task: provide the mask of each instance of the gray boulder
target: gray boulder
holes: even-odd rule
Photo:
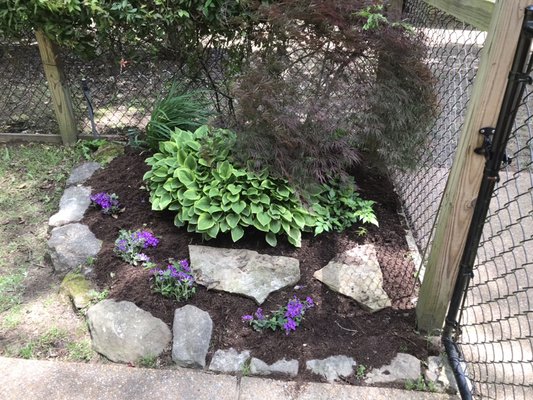
[[[314,273],[314,277],[325,284],[332,290],[347,296],[353,299],[364,308],[371,312],[375,312],[387,307],[391,307],[391,300],[383,289],[383,276],[377,258],[376,252],[373,245],[359,245],[338,255],[323,268]]]
[[[208,351],[212,333],[213,325],[212,321],[208,313],[192,305],[187,305],[183,307],[175,310],[173,325],[173,337],[172,358],[179,366],[195,368],[204,368],[206,364],[206,355]]]
[[[250,362],[250,373],[254,375],[269,375],[273,373],[277,373],[286,375],[294,377],[298,374],[298,369],[299,365],[297,360],[284,360],[286,359],[279,360],[274,363],[270,365],[261,360],[257,358],[252,358]]]
[[[105,300],[87,309],[87,319],[94,350],[115,362],[133,363],[144,357],[158,357],[171,341],[171,332],[164,322],[157,318],[153,317],[150,313],[139,308],[135,304],[125,301]]]
[[[250,358],[250,351],[244,351],[240,353],[231,347],[229,350],[217,350],[214,355],[209,366],[209,370],[213,371],[229,373],[241,372],[243,369],[246,363]]]
[[[55,228],[51,231],[51,236],[47,243],[49,250],[49,254],[54,270],[59,273],[63,273],[68,272],[86,262],[88,257],[95,257],[101,249],[102,241],[97,239],[87,226],[79,223],[74,223]]]
[[[59,211],[49,218],[49,226],[59,226],[80,221],[90,204],[90,199],[91,189],[86,187],[67,187],[60,200]]]
[[[370,371],[366,377],[365,382],[369,384],[398,382],[403,383],[407,381],[416,381],[421,375],[421,364],[420,360],[409,354],[399,352],[389,365],[382,366],[381,368]]]
[[[433,382],[435,387],[439,391],[444,392],[448,391],[456,393],[458,390],[456,382],[451,368],[446,357],[444,356],[429,356],[427,362],[427,367],[424,372],[424,376],[427,381]]]
[[[306,368],[310,370],[314,373],[322,376],[327,379],[328,382],[333,382],[341,378],[345,378],[353,374],[354,370],[353,369],[356,363],[353,358],[342,355],[335,356],[332,356],[322,360],[314,359],[316,360],[310,360],[306,362]]]
[[[263,303],[270,293],[295,284],[300,280],[299,260],[293,258],[280,256],[271,256],[258,253],[254,251],[239,249],[229,249],[190,245],[189,250],[192,271],[198,283],[212,289],[239,294],[251,298],[259,304]]]
[[[70,186],[82,184],[90,178],[97,170],[101,168],[101,164],[94,162],[86,162],[81,164],[72,170],[71,174],[67,180],[66,185]]]

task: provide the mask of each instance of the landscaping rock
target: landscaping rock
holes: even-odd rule
[[[56,227],[52,230],[50,239],[48,240],[49,254],[54,270],[59,273],[68,272],[85,263],[88,257],[95,257],[98,253],[102,245],[102,241],[97,239],[87,226],[77,223]]]
[[[94,162],[86,162],[81,164],[72,170],[71,174],[66,182],[67,187],[70,186],[82,184],[90,178],[97,170],[101,168],[101,164]]]
[[[377,258],[375,247],[372,245],[359,245],[352,249],[346,251],[336,257],[323,268],[314,273],[314,277],[325,284],[331,289],[347,296],[353,299],[364,308],[371,312],[375,312],[387,307],[391,307],[391,300],[383,289],[383,276]]]
[[[396,357],[391,362],[389,365],[382,366],[381,368],[370,371],[367,375],[365,382],[369,384],[398,382],[403,383],[409,380],[415,381],[421,376],[421,371],[420,360],[410,354],[398,353]]]
[[[90,282],[81,274],[70,272],[64,278],[60,286],[60,292],[70,298],[72,302],[77,309],[82,309],[90,305],[94,298],[96,293]]]
[[[114,159],[119,156],[124,155],[125,151],[124,146],[118,143],[108,142],[101,146],[93,153],[92,158],[97,162],[103,165],[107,165],[109,163]]]
[[[91,189],[86,187],[68,187],[62,195],[60,202],[60,210],[49,219],[49,226],[60,226],[79,221],[82,219],[85,212],[90,204],[90,199]]]
[[[273,373],[277,373],[287,375],[293,377],[297,376],[299,364],[297,360],[290,360],[288,361],[284,359],[277,361],[273,364],[269,365],[263,361],[257,358],[252,358],[250,364],[250,373],[254,375],[269,375]]]
[[[172,358],[180,367],[200,368],[204,368],[206,364],[206,356],[211,339],[213,324],[211,319],[208,313],[192,305],[187,305],[183,307],[175,310],[173,325],[173,337]]]
[[[89,308],[87,315],[87,319],[91,335],[94,350],[111,360],[117,362],[133,363],[142,358],[159,356],[169,343],[171,339],[171,332],[164,322],[157,318],[153,317],[150,313],[139,308],[135,304],[126,301],[116,302],[112,300],[105,300]]]
[[[335,356],[332,356],[322,360],[315,359],[306,362],[306,368],[316,374],[321,375],[326,378],[328,382],[333,382],[341,377],[347,377],[353,374],[353,368],[356,364],[353,358],[342,355]]]
[[[253,299],[259,304],[263,303],[269,294],[277,290],[296,284],[300,278],[299,260],[293,258],[280,256],[272,256],[260,254],[255,251],[240,249],[229,249],[190,245],[189,250],[192,271],[197,282],[211,289],[240,294]]]
[[[217,350],[214,355],[209,366],[209,370],[213,371],[229,373],[233,372],[233,373],[242,371],[246,362],[250,359],[250,351],[245,351],[238,353],[235,349],[231,348],[228,350]]]
[[[438,356],[429,356],[427,362],[427,367],[424,373],[426,380],[433,382],[436,389],[441,392],[446,392],[450,391],[456,393],[458,390],[453,373],[446,358]]]

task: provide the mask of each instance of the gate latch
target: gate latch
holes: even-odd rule
[[[495,132],[495,129],[491,127],[486,127],[480,129],[479,133],[484,137],[482,146],[473,150],[477,154],[484,155],[487,160],[491,159],[493,157],[492,146],[492,138]],[[502,168],[503,168],[511,164],[512,158],[504,154],[502,161]]]

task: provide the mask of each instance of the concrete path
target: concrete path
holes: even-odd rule
[[[459,397],[439,394],[380,388],[318,383],[277,381],[269,379],[210,374],[200,371],[181,369],[172,369],[160,370],[135,368],[119,365],[86,364],[4,358],[0,357],[0,399],[5,400],[45,399],[62,400],[90,400],[97,399],[114,400],[118,399],[183,400],[260,400],[264,399],[303,400],[382,400],[386,399],[403,400],[455,400]]]

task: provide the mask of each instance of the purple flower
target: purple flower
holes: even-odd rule
[[[189,263],[186,259],[182,259],[184,260],[179,261],[179,263],[183,271],[187,272],[191,272],[190,265],[189,267]]]
[[[116,244],[116,249],[119,251],[126,252],[127,250],[127,241],[123,239],[120,239]]]
[[[283,325],[283,329],[285,330],[287,336],[289,334],[291,330],[295,331],[297,327],[297,326],[296,322],[292,319],[291,318],[287,318],[287,322]]]
[[[159,241],[151,232],[147,231],[137,231],[131,234],[131,236],[133,240],[137,241],[142,243],[143,248],[154,247],[158,245]]]
[[[256,312],[255,313],[256,318],[259,320],[264,320],[265,318],[263,314],[263,312],[262,308],[258,308]]]
[[[295,295],[294,299],[289,300],[287,304],[287,310],[285,314],[285,316],[289,318],[289,319],[294,318],[300,317],[303,315],[304,309],[304,305],[296,297]]]
[[[244,321],[248,322],[253,320],[253,316],[251,315],[245,315],[241,317],[242,319],[242,321]]]
[[[315,304],[312,298],[308,296],[306,299],[307,306],[310,307],[308,308],[314,307]]]
[[[143,262],[150,262],[150,259],[147,255],[143,253],[138,253],[136,257],[137,260]]]
[[[109,213],[115,211],[119,208],[119,204],[117,196],[114,193],[110,195],[109,193],[101,192],[94,195],[90,196],[90,200],[101,208],[104,213]]]

